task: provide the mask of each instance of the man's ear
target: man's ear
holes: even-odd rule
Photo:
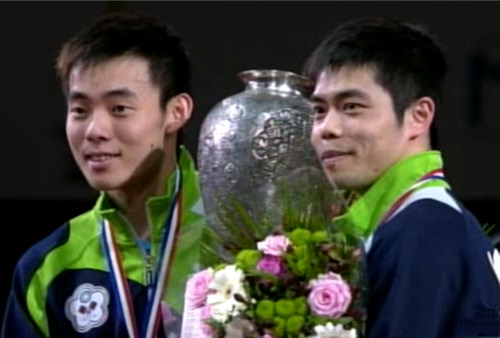
[[[429,97],[421,97],[411,104],[407,110],[405,114],[405,119],[404,123],[410,139],[414,139],[426,134],[430,135],[430,127],[434,118],[435,110],[435,104],[433,99]]]
[[[181,129],[186,123],[190,118],[192,113],[193,107],[193,101],[190,95],[186,93],[181,93],[169,99],[166,104],[165,111],[165,129],[167,133],[174,133]]]

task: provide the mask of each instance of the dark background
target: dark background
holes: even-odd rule
[[[57,2],[0,2],[0,202],[3,230],[1,245],[4,262],[4,275],[0,283],[0,316],[2,315],[14,265],[24,251],[67,220],[93,206],[95,194],[86,185],[75,166],[69,152],[64,135],[65,102],[53,70],[54,59],[62,43],[80,28],[106,11],[142,12],[157,16],[169,24],[183,37],[191,52],[194,69],[195,112],[186,134],[185,144],[196,156],[198,131],[204,116],[220,100],[244,89],[235,76],[238,72],[248,69],[274,68],[299,72],[306,57],[332,27],[346,19],[371,16],[391,17],[423,25],[438,37],[445,49],[449,61],[450,71],[445,93],[445,103],[437,114],[436,122],[439,135],[439,147],[444,153],[446,173],[455,193],[483,224],[500,224],[500,178],[499,174],[500,120],[500,3],[490,2],[369,2]]]

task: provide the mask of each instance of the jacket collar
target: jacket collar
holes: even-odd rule
[[[366,238],[372,234],[386,212],[399,197],[423,176],[433,170],[442,169],[443,165],[442,157],[440,151],[427,151],[403,159],[392,166],[376,180],[374,184],[351,205],[345,213],[335,218],[334,222],[348,222],[356,227],[362,237]],[[447,183],[443,181],[439,181],[426,184],[423,186],[436,185],[449,187]]]
[[[192,213],[203,215],[203,209],[200,197],[197,174],[193,160],[188,151],[182,145],[180,148],[178,164],[182,174],[182,217],[181,224],[185,222],[182,221]],[[93,209],[94,214],[99,222],[103,217],[112,224],[115,237],[118,242],[124,244],[136,244],[136,235],[131,225],[121,212],[117,210],[109,196],[105,192],[101,192],[97,201]],[[162,231],[172,198],[172,194],[175,183],[175,171],[165,178],[165,195],[151,197],[146,200],[146,209],[151,228],[151,243],[158,243],[161,239]]]

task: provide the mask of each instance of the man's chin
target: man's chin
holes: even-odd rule
[[[117,182],[111,182],[113,181],[98,179],[100,180],[92,179],[87,179],[87,181],[91,188],[98,191],[110,191],[118,189],[119,185],[118,186]]]
[[[359,179],[346,177],[341,177],[337,176],[333,177],[329,176],[331,177],[328,177],[329,181],[333,188],[339,189],[340,190],[344,190],[355,191],[360,192],[365,191],[370,184],[368,184],[365,182],[360,181]]]
[[[328,176],[328,180],[330,184],[333,188],[340,189],[349,189],[350,185],[348,180],[344,177],[341,176],[343,175],[333,174],[330,173]]]

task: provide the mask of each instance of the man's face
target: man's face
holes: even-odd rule
[[[320,74],[312,98],[312,103],[314,111],[314,120],[311,141],[321,161],[324,170],[331,183],[342,189],[362,191],[369,187],[381,174],[393,164],[407,155],[407,137],[405,133],[405,123],[399,124],[394,111],[391,97],[387,91],[375,82],[373,69],[365,66],[343,67],[334,72],[327,69]]]
[[[73,156],[90,185],[97,190],[123,190],[139,178],[148,176],[145,172],[155,173],[151,169],[160,166],[164,145],[166,135],[165,126],[165,114],[159,104],[159,87],[151,83],[147,61],[138,57],[128,56],[110,59],[85,68],[76,66],[71,72],[69,78],[68,110],[66,122],[66,133]]]

